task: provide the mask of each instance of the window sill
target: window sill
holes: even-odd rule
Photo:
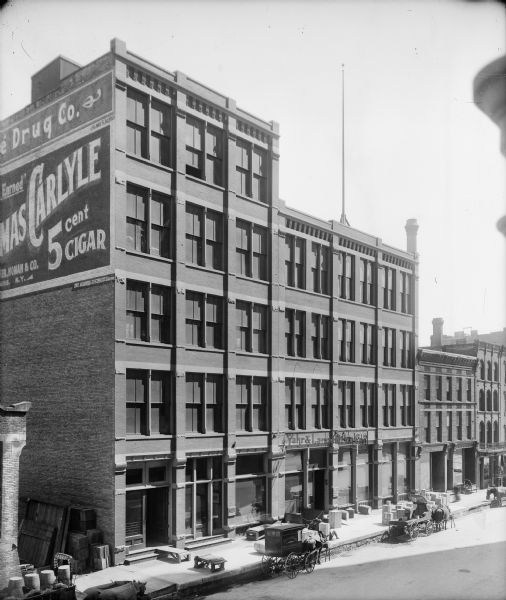
[[[186,179],[202,184],[222,192],[226,191],[226,188],[205,180],[205,179],[188,174],[187,173],[183,171],[179,171],[180,173],[184,175]]]
[[[302,288],[294,286],[285,285],[285,289],[287,289],[301,292],[310,295],[323,298],[328,299],[332,296],[329,294],[318,292],[304,288]]]
[[[120,339],[118,338],[114,341],[124,343],[128,345],[138,346],[155,347],[163,348],[168,349],[173,348],[173,344],[164,343],[158,342],[148,342],[140,340],[130,339]]]
[[[242,436],[246,437],[251,436],[266,435],[270,433],[270,430],[255,430],[253,431],[237,430],[237,428],[235,432],[236,436]]]
[[[305,357],[286,355],[279,355],[286,360],[291,360],[307,362],[316,362],[314,361],[321,363],[329,363],[332,361],[329,359],[323,359],[319,358]]]
[[[260,206],[269,208],[271,206],[268,202],[263,202],[252,197],[248,196],[235,192],[236,197],[247,201],[252,202]]]
[[[161,439],[166,440],[170,440],[174,438],[174,434],[154,434],[150,435],[138,434],[132,435],[127,433],[125,439],[126,442],[131,441],[141,441]]]
[[[125,251],[127,255],[138,256],[138,257],[147,258],[161,262],[172,264],[174,261],[173,259],[169,258],[142,252],[137,251],[129,249],[126,249],[120,248]]]
[[[185,264],[186,268],[198,270],[206,272],[213,273],[220,275],[225,275],[225,272],[222,270],[214,269],[210,267],[205,266],[192,263],[185,262]]]
[[[189,350],[201,352],[211,352],[221,354],[225,354],[225,350],[221,348],[205,347],[194,345],[189,344],[185,344],[182,346],[186,349],[184,350]]]
[[[246,281],[250,281],[261,284],[266,286],[270,286],[270,281],[256,278],[240,274],[230,273],[228,274],[232,275],[233,274],[238,279]]]
[[[126,151],[126,156],[131,159],[148,165],[162,170],[171,173],[175,172],[173,168],[153,161],[148,158],[127,152]]]
[[[185,432],[184,435],[186,439],[191,438],[223,438],[225,435],[225,433],[213,432],[208,432],[204,433],[198,432]],[[213,453],[215,453],[215,450],[212,450]]]
[[[239,356],[249,356],[264,357],[270,357],[269,353],[249,352],[251,351],[241,350],[237,350],[236,349],[235,354]]]

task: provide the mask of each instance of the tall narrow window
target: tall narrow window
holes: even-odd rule
[[[440,375],[436,376],[436,386],[437,384],[436,391],[436,398],[438,401],[442,401],[442,376],[438,376]]]
[[[252,181],[252,197],[257,200],[264,203],[268,203],[267,186],[267,158],[266,151],[262,149],[254,147],[252,157],[253,166]]]
[[[430,401],[431,397],[431,379],[430,375],[426,374],[425,376],[424,374],[424,400],[426,401]]]
[[[171,433],[170,410],[170,378],[168,373],[152,371],[151,374],[150,399],[150,434],[167,434]]]
[[[467,380],[467,384],[466,397],[467,401],[470,402],[472,401],[472,381],[469,377]]]
[[[452,379],[451,377],[447,377],[446,380],[447,389],[446,398],[447,401],[452,401]]]
[[[320,315],[312,313],[311,318],[312,333],[311,335],[313,351],[313,357],[320,359],[329,359],[329,354],[328,334],[329,326],[329,317],[325,315]]]
[[[480,389],[479,392],[479,410],[481,411],[485,411],[485,393],[483,389]]]
[[[195,373],[187,373],[186,378],[186,432],[203,432],[203,427],[202,403],[203,395],[203,384],[202,375]]]
[[[410,314],[412,313],[411,300],[411,294],[412,276],[408,273],[404,272],[400,272],[400,292],[401,312],[405,313]]]
[[[430,412],[425,410],[424,415],[424,438],[426,443],[430,443],[431,439],[430,430]]]
[[[205,426],[206,432],[222,432],[222,407],[223,403],[222,376],[218,375],[206,375],[205,398],[205,404],[206,408],[205,415]]]
[[[355,362],[355,341],[354,337],[355,331],[355,323],[351,320],[339,319],[338,326],[339,356],[339,360],[343,362]]]
[[[268,280],[267,248],[268,238],[266,228],[260,226],[254,225],[252,229],[252,268],[251,277],[263,280]]]
[[[222,252],[223,237],[222,226],[223,218],[221,214],[211,211],[206,211],[206,266],[213,269],[220,270],[223,266],[223,250]]]
[[[443,441],[442,440],[442,411],[436,411],[436,440],[439,442]]]
[[[128,370],[126,377],[126,431],[127,435],[147,435],[147,372]]]
[[[338,273],[339,295],[342,299],[354,300],[355,296],[354,292],[355,270],[355,256],[341,252],[339,255],[339,268]]]
[[[206,148],[206,179],[218,186],[223,186],[223,132],[219,129],[208,124],[206,132],[206,138],[205,142]]]
[[[383,365],[385,366],[396,367],[395,330],[390,328],[384,327],[383,330]]]
[[[202,346],[204,345],[202,314],[203,312],[203,299],[201,294],[188,291],[186,293],[186,343],[191,345]]]
[[[170,304],[169,289],[165,287],[152,285],[151,288],[151,318],[150,341],[155,342],[170,343]]]
[[[204,178],[203,165],[203,141],[204,125],[202,121],[187,114],[186,119],[185,134],[186,148],[186,174],[202,179]]]
[[[383,276],[383,307],[387,309],[395,310],[395,277],[396,273],[395,269],[384,266],[382,270]]]
[[[222,333],[223,327],[223,299],[218,297],[206,296],[206,346],[216,348],[223,348],[223,337]]]
[[[285,378],[285,411],[286,425],[287,429],[305,429],[304,417],[305,413],[305,379]]]
[[[383,384],[383,425],[386,427],[392,427],[396,426],[396,388],[395,384]]]
[[[170,255],[170,238],[171,234],[170,225],[170,205],[167,197],[157,193],[153,192],[151,196],[150,209],[151,220],[150,243],[150,250],[151,254],[168,258]]]
[[[127,152],[146,158],[148,157],[147,142],[147,125],[148,103],[148,97],[137,92],[131,88],[127,88]]]
[[[374,262],[364,259],[360,259],[360,275],[361,297],[362,303],[373,305],[375,304],[374,287]]]
[[[360,393],[361,397],[360,401],[361,421],[362,427],[376,427],[375,398],[375,383],[360,382]]]
[[[463,380],[460,376],[457,380],[457,401],[462,402],[463,398]]]
[[[462,440],[462,411],[461,413],[460,411],[456,413],[457,419],[457,432],[456,430],[457,438],[458,440]]]
[[[203,224],[204,218],[203,211],[194,205],[186,204],[186,259],[191,263],[200,265],[203,264]]]
[[[329,294],[329,287],[328,283],[329,279],[329,270],[328,266],[329,260],[329,248],[320,244],[312,243],[311,246],[311,267],[313,282],[313,291],[324,294]]]
[[[153,99],[151,101],[151,117],[150,121],[151,133],[151,140],[150,159],[165,166],[170,166],[170,147],[171,143],[170,138],[171,134],[170,111],[170,107]]]
[[[259,353],[267,353],[267,306],[253,304],[253,312],[252,351]]]
[[[448,411],[447,411],[446,415],[447,419],[447,424],[446,422],[447,428],[447,439],[448,441],[452,441],[453,437],[452,424],[453,419],[452,418],[452,412]]]
[[[251,321],[250,304],[242,301],[236,301],[236,317],[237,339],[237,348],[244,351],[251,351]]]
[[[250,164],[250,145],[239,139],[236,142],[237,147],[236,154],[237,158],[236,169],[236,173],[237,177],[236,182],[236,188],[238,193],[245,196],[251,196]]]
[[[147,252],[147,206],[148,190],[129,185],[127,187],[127,203],[126,220],[127,224],[126,233],[126,241],[127,249],[133,250],[139,252]]]
[[[236,428],[240,431],[263,431],[267,430],[267,414],[268,392],[268,385],[267,378],[257,377],[237,376],[236,381]]]
[[[305,356],[305,312],[287,308],[285,311],[285,330],[286,350],[287,356]]]
[[[147,341],[147,308],[148,288],[148,284],[132,281],[127,281],[126,316],[126,337],[132,339]]]

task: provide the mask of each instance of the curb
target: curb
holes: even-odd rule
[[[240,583],[245,583],[253,579],[263,578],[261,563],[256,563],[215,574],[210,574],[203,578],[180,584],[174,584],[169,587],[151,593],[150,597],[157,600],[180,600],[203,594],[213,593],[230,585]],[[352,539],[334,542],[330,550],[330,560],[343,553],[368,544],[380,542],[385,530],[385,525],[381,531],[362,535]],[[490,501],[482,501],[480,504],[457,509],[451,512],[455,518],[460,518],[468,514],[482,511],[490,507]]]

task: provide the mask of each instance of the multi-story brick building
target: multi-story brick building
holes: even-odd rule
[[[506,461],[506,362],[505,347],[501,342],[504,338],[504,331],[482,334],[474,330],[468,333],[458,332],[453,336],[443,335],[443,319],[433,319],[433,334],[431,338],[431,348],[440,350],[444,353],[474,357],[477,361],[475,375],[476,421],[476,438],[478,457],[478,470],[476,474],[476,481],[481,488],[495,483],[498,478],[501,483]]]
[[[417,286],[416,221],[407,222],[408,251],[392,248],[378,238],[333,221],[323,221],[287,207],[278,194],[278,126],[243,111],[235,102],[182,74],[168,72],[126,50],[125,43],[113,39],[110,52],[83,68],[60,58],[34,77],[32,104],[1,123],[2,227],[1,313],[2,387],[11,401],[31,399],[26,448],[22,458],[21,494],[46,500],[79,503],[97,508],[98,522],[119,563],[129,549],[165,542],[180,546],[201,536],[228,535],[267,514],[275,518],[310,507],[323,510],[364,501],[376,505],[416,486],[417,429],[415,351],[417,343]]]
[[[419,371],[419,386],[418,405],[420,413],[420,438],[422,445],[420,460],[421,469],[419,482],[422,489],[432,489],[438,491],[447,491],[467,480],[475,483],[477,472],[476,417],[475,384],[476,358],[470,356],[429,349],[419,349],[417,356]]]

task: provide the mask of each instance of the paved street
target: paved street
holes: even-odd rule
[[[461,600],[471,599],[504,600],[506,596],[506,509],[494,509],[457,519],[455,528],[426,537],[421,536],[411,543],[377,544],[356,550],[317,567],[313,574],[300,573],[295,580],[290,580],[284,575],[270,580],[254,582],[209,596],[210,600],[234,600],[240,596],[249,600],[316,600],[328,598],[362,600],[404,600],[408,599]]]

